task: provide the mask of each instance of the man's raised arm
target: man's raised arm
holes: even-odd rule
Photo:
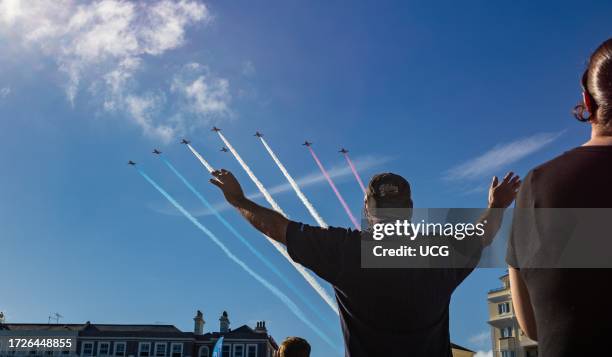
[[[486,222],[485,229],[485,234],[482,241],[483,246],[487,246],[491,244],[493,239],[497,233],[501,226],[505,209],[513,202],[516,197],[517,192],[521,184],[520,177],[516,175],[512,172],[508,172],[500,183],[498,179],[495,175],[489,188],[488,207],[480,218],[478,222]]]
[[[267,236],[281,243],[286,245],[286,232],[289,220],[282,215],[275,211],[261,206],[250,200],[246,197],[239,183],[233,174],[226,170],[222,169],[211,172],[214,178],[210,180],[211,183],[220,188],[226,199],[231,205],[237,208],[241,215],[245,218],[258,230]]]

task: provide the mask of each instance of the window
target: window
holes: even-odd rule
[[[222,347],[222,357],[231,357],[230,355],[231,349],[231,345],[226,345],[225,343]]]
[[[209,353],[209,348],[206,346],[201,346],[199,350],[199,357],[209,357],[210,351]]]
[[[501,351],[501,357],[516,357],[516,355],[514,351]]]
[[[244,345],[240,345],[236,344],[232,346],[234,347],[233,357],[244,357]]]
[[[149,357],[151,354],[151,344],[148,342],[141,342],[139,343],[138,352],[138,356],[141,357]]]
[[[166,355],[166,343],[155,343],[155,357],[165,357]]]
[[[81,350],[81,356],[93,356],[93,342],[83,342]]]
[[[510,311],[510,306],[509,302],[503,302],[505,303],[498,304],[498,312],[501,316],[501,314],[509,313]]]
[[[98,356],[109,356],[110,354],[110,342],[99,342],[98,345]]]
[[[257,345],[254,345],[250,344],[252,345],[247,345],[247,350],[246,357],[257,357]]]
[[[117,356],[125,356],[126,348],[126,343],[124,342],[116,342],[115,345],[115,351],[114,355]]]
[[[504,338],[512,337],[513,335],[512,331],[512,327],[510,326],[506,327],[505,327],[501,329],[500,328],[501,337]]]
[[[183,351],[183,344],[181,343],[172,343],[171,348],[171,357],[182,357]]]

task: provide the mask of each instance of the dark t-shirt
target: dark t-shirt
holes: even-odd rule
[[[292,221],[288,227],[286,236],[288,252],[293,260],[312,270],[319,276],[333,285],[338,303],[347,356],[356,357],[376,356],[451,357],[451,348],[449,334],[449,303],[452,292],[469,274],[473,269],[361,269],[360,232],[348,229],[313,227]]]
[[[612,334],[612,309],[606,308],[608,297],[612,295],[612,269],[552,269],[532,268],[539,263],[536,259],[549,259],[550,256],[535,255],[536,261],[525,262],[525,257],[534,255],[532,242],[525,241],[525,236],[512,233],[509,242],[507,261],[510,266],[520,268],[520,273],[526,284],[534,310],[536,321],[540,357],[598,356],[610,354],[606,348],[595,341],[606,341]],[[517,209],[567,208],[612,208],[612,146],[583,146],[571,150],[531,171],[524,180],[517,199]],[[557,247],[566,243],[564,239],[575,222],[560,222],[557,215],[548,213],[544,210],[539,210],[535,218],[543,254],[560,251]]]

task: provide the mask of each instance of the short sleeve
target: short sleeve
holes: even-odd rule
[[[352,239],[354,232],[350,230],[341,228],[328,228],[314,227],[304,224],[296,222],[290,222],[287,228],[286,236],[287,248],[290,257],[296,262],[310,269],[323,279],[336,286],[339,275],[341,275],[347,251],[346,247]],[[359,237],[357,232],[356,242],[359,243]]]
[[[524,240],[528,235],[526,232],[530,232],[532,227],[526,227],[533,225],[533,220],[534,214],[528,210],[535,208],[533,193],[533,171],[530,171],[522,183],[517,196],[510,236],[508,240],[508,244],[506,258],[506,263],[510,266],[517,269],[519,268],[518,249],[520,249],[520,242]]]

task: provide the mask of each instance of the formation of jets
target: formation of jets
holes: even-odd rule
[[[184,138],[179,142],[182,144],[187,145],[191,143],[192,142]],[[259,138],[263,137],[263,136],[262,132],[256,131],[254,135],[254,136]],[[343,147],[337,152],[344,154],[348,153],[349,151]],[[151,152],[156,155],[160,155],[162,152],[156,148]],[[310,142],[306,140],[302,145],[308,147],[312,146],[312,142]],[[217,132],[221,131],[221,129],[215,126],[213,126],[211,130],[212,131]],[[222,152],[227,152],[229,151],[226,147],[222,146],[220,150]],[[127,165],[135,166],[136,162],[129,160]]]

